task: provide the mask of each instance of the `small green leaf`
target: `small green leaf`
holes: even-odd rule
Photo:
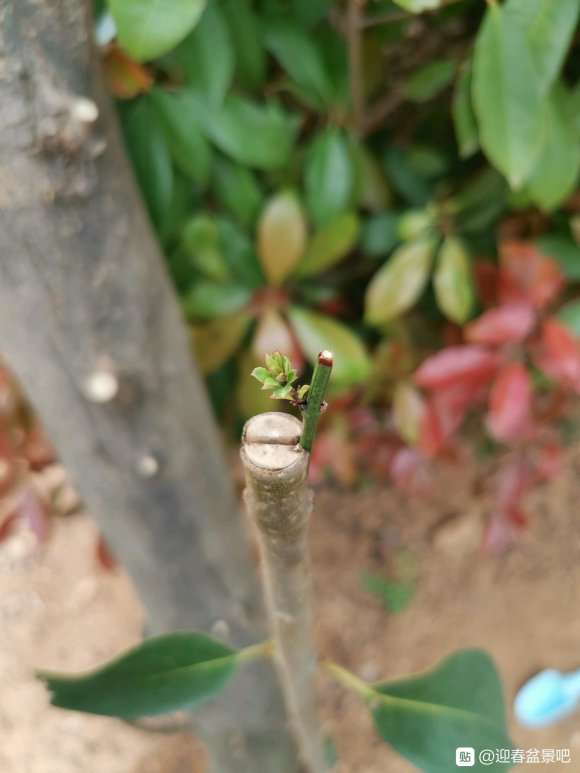
[[[387,579],[377,575],[364,573],[361,577],[361,581],[364,588],[381,602],[385,606],[387,610],[393,614],[400,614],[410,603],[415,593],[415,586],[413,583]]]
[[[333,384],[342,387],[350,386],[364,381],[369,376],[371,369],[371,362],[368,354],[361,340],[348,327],[325,315],[294,306],[290,310],[288,315],[301,347],[309,361],[315,365],[319,352],[325,349],[331,350],[334,355],[334,362],[332,378]]]
[[[220,691],[236,670],[236,651],[201,634],[181,632],[150,639],[94,672],[76,677],[41,672],[37,674],[50,690],[52,705],[88,713],[131,719],[143,716],[160,714],[197,706]]]
[[[333,87],[326,69],[324,60],[316,44],[316,38],[310,35],[301,27],[284,18],[283,20],[276,20],[268,26],[265,36],[266,46],[279,62],[283,68],[295,82],[301,93],[305,95],[310,105],[321,108],[330,103],[333,96]]]
[[[453,116],[455,131],[460,152],[461,158],[469,158],[479,149],[479,140],[477,124],[472,101],[472,67],[471,63],[463,67],[456,83],[452,112]]]
[[[152,59],[168,52],[182,40],[197,23],[206,5],[206,0],[173,0],[169,9],[165,0],[108,0],[109,7],[114,20],[120,44],[133,58],[139,61]]]
[[[421,67],[413,73],[404,86],[405,96],[410,100],[414,102],[421,103],[427,102],[437,96],[450,84],[453,79],[456,67],[456,63],[452,60],[439,59]]]
[[[302,277],[316,275],[332,267],[345,258],[355,246],[359,231],[359,221],[356,213],[344,213],[330,221],[315,233],[297,270],[297,276]]]
[[[432,239],[421,239],[398,247],[386,263],[373,277],[367,288],[365,303],[365,318],[368,323],[374,325],[381,325],[400,315],[414,305],[422,293],[428,279],[432,262],[435,244]]]
[[[564,305],[558,312],[557,317],[576,337],[580,337],[580,300],[575,300]]]
[[[225,19],[220,3],[210,0],[193,32],[187,36],[171,56],[171,60],[176,62],[181,69],[187,85],[216,105],[221,104],[232,83],[236,64],[233,45],[228,24]]]
[[[288,400],[292,399],[293,389],[292,384],[286,384],[288,385],[281,386],[276,389],[272,391],[270,398],[280,400]]]
[[[265,280],[254,246],[248,235],[240,226],[226,218],[217,218],[217,224],[220,236],[220,243],[223,256],[229,268],[230,273],[243,285],[253,290],[264,286]]]
[[[264,367],[259,366],[253,369],[251,373],[252,377],[256,378],[260,383],[264,384],[267,378],[269,378],[269,371]]]
[[[218,228],[214,218],[208,215],[200,214],[188,220],[183,227],[181,234],[181,247],[189,257],[192,266],[208,278],[219,282],[230,278],[230,272],[222,253]]]
[[[512,766],[499,763],[484,765],[478,761],[478,753],[486,749],[511,749],[512,745],[507,732],[501,683],[492,660],[485,652],[478,650],[464,650],[453,654],[432,670],[419,675],[393,682],[374,685],[375,699],[369,702],[378,734],[414,766],[426,773],[448,773],[455,768],[455,752],[457,747],[473,747],[476,752],[476,763],[472,769],[477,772],[504,770]]]
[[[185,114],[180,109],[178,101],[174,99],[171,93],[155,87],[148,95],[160,124],[165,134],[169,150],[177,167],[187,176],[195,182],[202,188],[206,186],[209,177],[212,159],[211,150],[206,139],[195,124],[191,123]]]
[[[182,302],[184,311],[188,318],[199,319],[206,319],[233,314],[241,310],[250,300],[252,293],[248,288],[232,283],[217,283],[209,281],[201,280],[187,293]]]
[[[580,247],[567,236],[556,234],[548,234],[539,238],[536,242],[542,253],[547,257],[557,262],[565,277],[571,280],[580,281]]]
[[[546,211],[553,211],[572,193],[576,185],[580,168],[580,144],[577,132],[568,114],[568,104],[569,96],[563,84],[557,84],[546,102],[546,130],[542,150],[525,188],[533,202]]]
[[[262,37],[259,18],[249,3],[238,0],[222,0],[224,12],[228,23],[236,54],[236,77],[245,88],[255,91],[261,88],[266,77],[267,59]]]
[[[349,209],[353,197],[355,181],[355,169],[347,137],[341,129],[329,128],[318,134],[308,151],[305,163],[305,184],[307,208],[317,226],[321,226],[337,215]]]
[[[352,149],[356,174],[355,191],[355,200],[359,207],[374,213],[381,213],[392,204],[392,195],[379,160],[360,142],[352,142]]]
[[[474,301],[474,293],[472,273],[470,259],[463,243],[455,237],[446,237],[439,253],[437,266],[434,277],[434,285],[437,302],[440,309],[449,319],[461,325],[468,319],[472,310]]]
[[[375,257],[386,257],[400,240],[398,229],[399,223],[399,217],[394,213],[390,212],[386,212],[370,218],[364,223],[361,236],[361,247],[363,252],[368,255]]]
[[[503,7],[494,5],[488,8],[476,42],[473,69],[473,94],[475,111],[479,122],[481,144],[491,161],[508,179],[512,188],[517,189],[527,180],[540,153],[545,121],[543,97],[539,87],[533,60],[524,32],[511,15],[506,13]]]
[[[273,197],[267,204],[262,214],[258,227],[259,257],[265,273],[270,283],[277,286],[281,284],[294,269],[302,257],[306,246],[306,224],[302,208],[295,194],[288,192],[282,192]]]
[[[542,94],[547,94],[560,71],[574,34],[580,9],[579,0],[509,0],[506,4],[505,11],[514,17],[514,22],[524,30],[533,55],[537,81]]]
[[[147,99],[141,99],[123,112],[123,127],[127,150],[131,160],[150,215],[157,228],[161,227],[172,200],[174,179],[169,148],[166,138],[151,104]]]
[[[254,173],[246,167],[223,158],[219,158],[214,165],[212,180],[212,187],[217,199],[223,208],[231,213],[234,218],[245,228],[252,228],[263,205],[263,195]]]

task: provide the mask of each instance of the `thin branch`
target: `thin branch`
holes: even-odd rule
[[[409,21],[419,16],[408,12],[403,11],[399,12],[378,14],[375,16],[361,18],[360,25],[364,29],[376,26],[380,26],[391,23],[396,23],[400,21]],[[438,8],[425,9],[421,15],[426,14],[433,14],[445,8],[457,4],[463,0],[443,0]]]
[[[346,21],[346,33],[348,46],[349,62],[350,86],[352,101],[354,129],[357,135],[361,134],[365,116],[364,72],[363,67],[362,25],[362,10],[367,0],[349,0]]]
[[[274,642],[274,656],[289,717],[307,773],[323,773],[328,770],[318,716],[315,684],[316,656],[312,639],[311,582],[307,543],[309,522],[312,509],[312,495],[306,483],[309,454],[297,443],[303,429],[299,420],[287,414],[273,412],[259,415],[248,421],[244,429],[241,454],[246,478],[245,499],[249,515],[257,527],[261,556],[263,585]]]

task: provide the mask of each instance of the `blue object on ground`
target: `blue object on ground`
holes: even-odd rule
[[[552,668],[541,672],[534,676],[519,690],[514,702],[514,712],[519,722],[530,727],[542,727],[553,723],[573,713],[580,704],[580,671],[564,674]]]

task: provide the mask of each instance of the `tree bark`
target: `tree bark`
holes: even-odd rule
[[[153,633],[182,628],[227,632],[233,644],[249,644],[263,636],[258,589],[238,509],[227,474],[203,385],[191,362],[190,347],[180,313],[123,150],[112,105],[104,91],[90,36],[87,7],[78,0],[0,0],[0,351],[23,384],[91,514],[137,586]],[[289,736],[272,667],[263,663],[238,676],[224,697],[199,714],[198,725],[214,760],[214,769],[225,772],[297,773],[295,746]]]

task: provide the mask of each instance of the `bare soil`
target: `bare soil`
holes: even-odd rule
[[[313,553],[317,599],[318,638],[325,657],[331,657],[369,680],[394,677],[427,667],[457,647],[485,647],[495,657],[504,680],[508,704],[524,679],[546,665],[568,670],[580,666],[580,503],[579,453],[571,453],[566,475],[535,494],[530,503],[533,521],[514,549],[500,557],[481,553],[481,532],[488,502],[472,495],[474,477],[468,469],[443,471],[437,501],[412,501],[392,490],[373,487],[355,493],[327,487],[318,492],[313,531]],[[143,615],[127,577],[120,571],[105,573],[94,560],[95,528],[85,515],[56,519],[51,540],[40,548],[28,532],[17,532],[0,546],[0,773],[203,773],[204,759],[201,748],[185,735],[161,735],[142,731],[119,721],[65,712],[50,707],[43,687],[31,676],[34,667],[71,671],[89,669],[140,639]],[[322,678],[321,693],[324,721],[337,742],[343,773],[405,773],[414,769],[379,742],[359,700]],[[361,572],[385,573],[402,547],[412,556],[418,575],[417,591],[407,609],[393,616],[360,585]],[[542,769],[580,771],[580,732],[577,715],[548,730],[530,732],[512,723],[513,738],[519,748],[569,748],[573,759],[570,765],[550,764]]]

